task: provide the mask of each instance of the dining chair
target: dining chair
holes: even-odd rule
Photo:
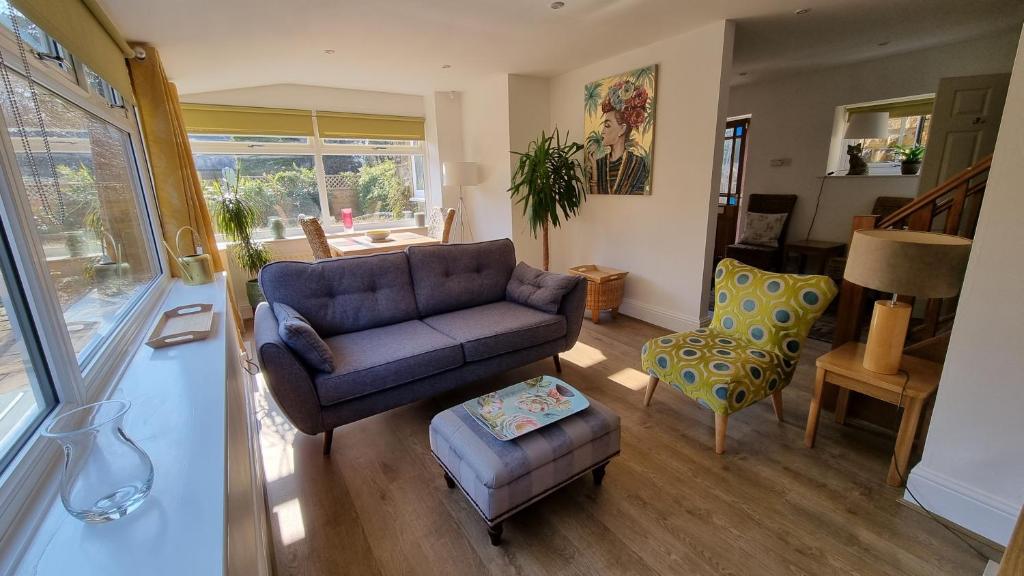
[[[650,376],[643,405],[649,406],[658,383],[663,380],[715,413],[715,453],[722,454],[725,448],[727,421],[730,415],[771,395],[776,419],[783,421],[782,391],[791,381],[805,340],[812,326],[828,306],[838,291],[834,282],[826,276],[769,273],[728,258],[719,263],[715,273],[715,309],[711,324],[705,328],[653,338],[644,345],[641,353],[643,370]]]
[[[330,245],[327,241],[325,233],[319,219],[315,217],[305,217],[298,220],[310,246],[315,260],[322,260],[344,256],[341,250]]]
[[[449,243],[451,233],[456,212],[455,210],[450,208],[446,209],[435,207],[431,213],[430,221],[428,222],[427,235],[433,238],[440,240],[443,245]]]

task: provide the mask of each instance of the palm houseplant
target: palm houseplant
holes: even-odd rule
[[[222,188],[217,184],[218,194],[213,195],[213,214],[218,230],[235,243],[230,247],[239,265],[249,276],[246,283],[247,298],[252,308],[265,299],[255,277],[264,266],[270,263],[271,259],[270,251],[264,244],[253,239],[253,232],[258,226],[262,218],[262,211],[252,200],[226,186]]]
[[[562,221],[576,215],[586,196],[586,189],[583,179],[583,167],[577,156],[583,147],[580,143],[568,141],[568,132],[564,142],[557,129],[551,134],[542,132],[538,138],[529,144],[525,152],[512,152],[519,157],[509,190],[512,199],[522,206],[523,213],[529,223],[534,238],[541,232],[543,249],[543,267],[546,272],[549,268],[549,227],[559,227]]]
[[[901,159],[901,174],[906,175],[914,175],[918,174],[921,168],[926,148],[918,143],[912,146],[906,146],[898,145],[893,148],[895,155]]]

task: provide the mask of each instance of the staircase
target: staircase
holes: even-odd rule
[[[902,229],[938,232],[972,238],[975,232],[992,159],[989,155],[883,219],[875,215],[854,216],[852,230],[873,229]],[[847,342],[860,339],[860,332],[870,307],[865,306],[865,288],[843,280],[837,312],[836,329],[832,345],[834,349]],[[956,309],[956,297],[943,299],[929,299],[924,306],[923,316],[916,319],[908,336],[909,347],[918,346],[923,342],[940,339],[950,330]],[[913,297],[900,297],[904,302],[913,303]]]

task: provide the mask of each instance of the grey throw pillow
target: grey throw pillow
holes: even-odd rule
[[[273,310],[279,324],[279,335],[286,345],[308,365],[316,370],[329,373],[334,371],[335,367],[334,357],[330,349],[310,325],[308,321],[291,307],[280,303],[273,303]]]
[[[514,270],[506,288],[506,300],[524,305],[553,314],[557,312],[562,299],[579,281],[578,277],[542,271],[528,265],[524,262],[520,262]]]
[[[778,247],[778,240],[788,215],[784,213],[778,214],[771,214],[747,212],[744,227],[739,243],[745,244],[774,247]]]

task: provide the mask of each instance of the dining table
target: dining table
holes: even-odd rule
[[[357,256],[400,251],[410,246],[422,246],[440,244],[440,240],[432,237],[412,232],[393,232],[385,239],[381,241],[374,241],[365,235],[330,238],[328,242],[336,256]]]

